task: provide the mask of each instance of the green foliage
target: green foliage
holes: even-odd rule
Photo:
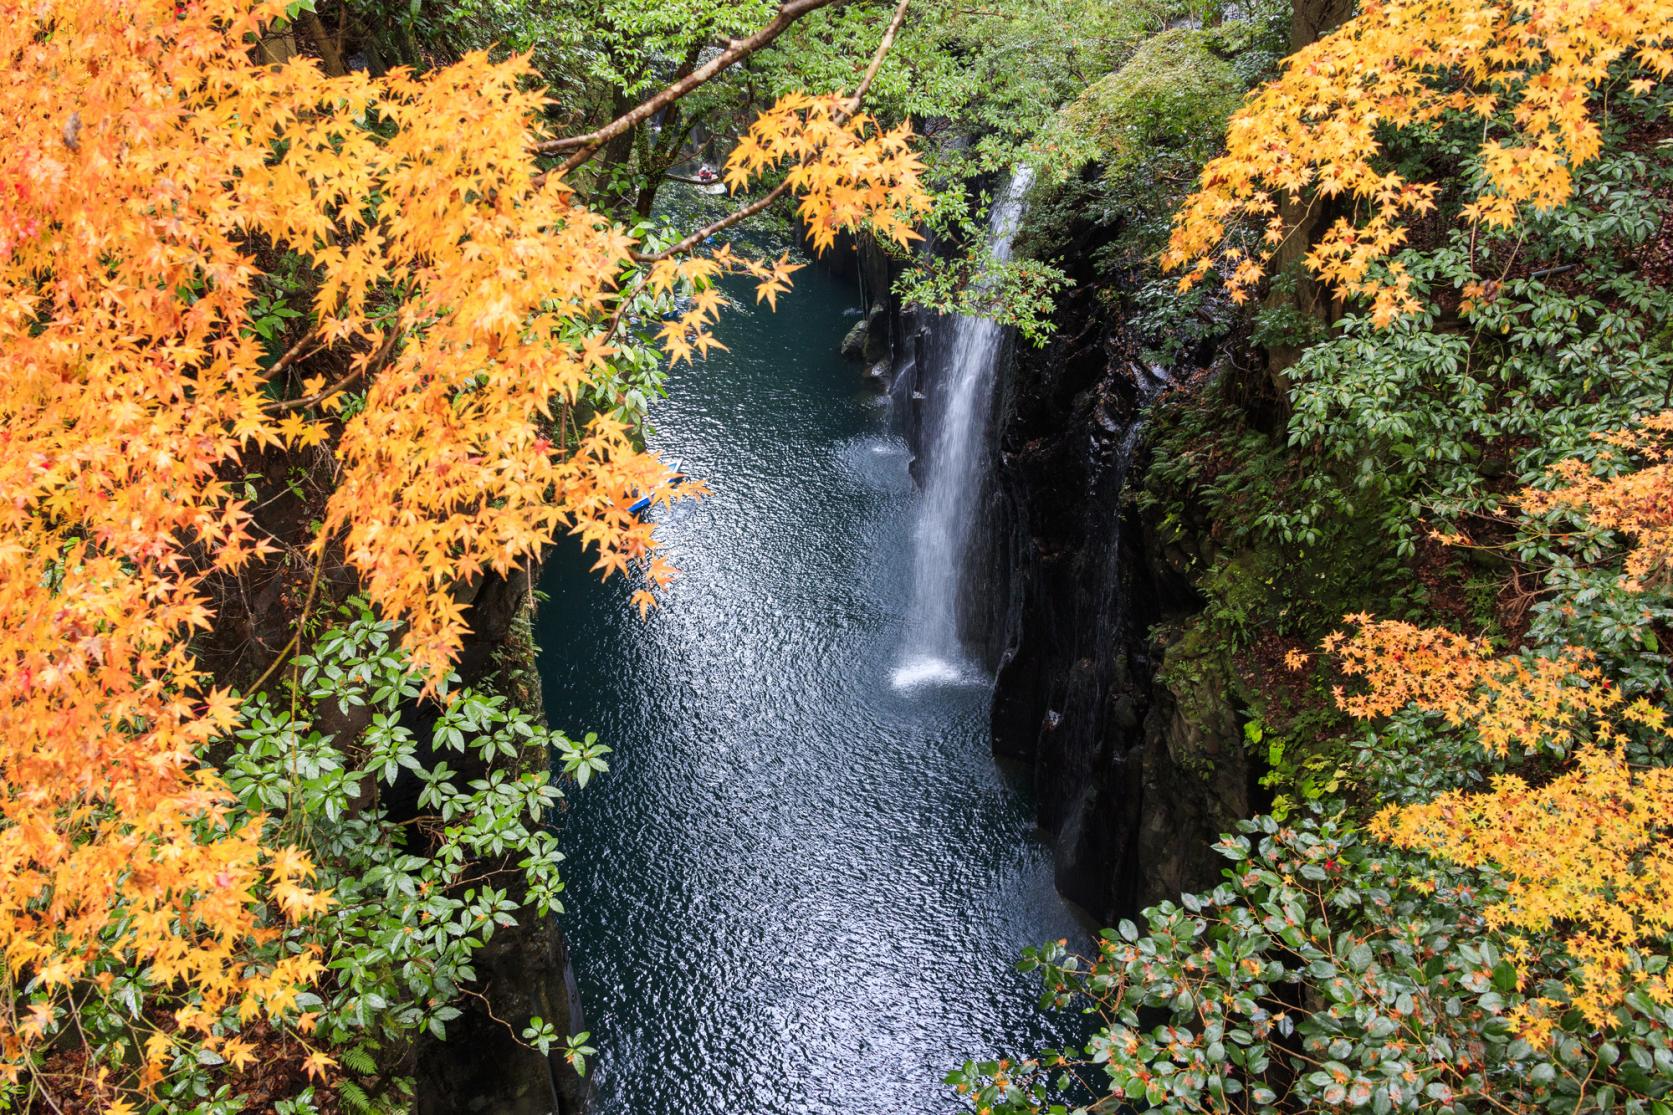
[[[905,306],[920,306],[939,313],[989,318],[999,324],[1016,328],[1022,338],[1037,347],[1043,346],[1054,328],[1050,317],[1054,295],[1064,288],[1068,278],[1060,269],[1033,259],[1000,260],[985,254],[979,257],[936,258],[902,274],[894,290]]]
[[[332,1086],[344,1111],[386,1113],[410,1107],[410,1082],[398,1073],[421,1033],[444,1039],[474,972],[475,955],[497,930],[561,910],[561,853],[547,819],[563,794],[551,771],[554,761],[580,785],[607,768],[608,749],[590,734],[578,743],[497,695],[457,688],[422,736],[410,720],[419,687],[394,636],[395,626],[353,600],[292,667],[276,692],[256,692],[243,704],[243,726],[217,748],[224,777],[241,805],[234,824],[262,817],[274,846],[291,843],[311,853],[332,903],[324,914],[274,935],[272,955],[316,948],[327,969],[316,991],[298,995],[296,1041],[330,1053],[342,1070]],[[115,995],[92,998],[76,1020],[92,1064],[121,1060],[148,1028],[147,984],[137,971],[109,971]],[[169,1074],[157,1087],[158,1112],[228,1115],[246,1110],[245,1100],[219,1080],[227,1060],[210,1046],[181,1043]],[[567,1039],[536,1018],[529,1023],[543,1048],[562,1043],[584,1064],[586,1034]],[[300,1114],[317,1110],[310,1087],[273,1108]],[[217,1041],[238,1037],[245,1027],[232,1009],[216,1025]]]
[[[295,841],[314,855],[335,902],[310,931],[335,974],[320,1003],[316,1032],[334,1047],[369,1038],[383,1046],[398,1045],[425,1031],[444,1038],[462,986],[474,978],[473,955],[498,928],[512,925],[524,905],[541,917],[561,909],[560,851],[544,820],[562,795],[549,772],[547,755],[556,755],[578,781],[606,767],[603,747],[590,735],[580,745],[497,696],[459,689],[438,715],[424,747],[401,711],[419,692],[392,635],[394,625],[359,607],[344,607],[341,623],[325,633],[309,653],[297,658],[289,696],[254,695],[245,706],[245,724],[222,768],[229,785],[248,809],[269,814],[275,840]],[[381,802],[405,777],[417,782],[416,816],[394,818]],[[356,735],[326,728],[342,717],[365,723]]]
[[[1006,1115],[1140,1105],[1161,1112],[1351,1110],[1372,1112],[1478,1110],[1489,1096],[1496,1110],[1663,1113],[1673,1090],[1672,1009],[1635,992],[1622,1010],[1628,1041],[1591,1044],[1575,1012],[1560,1013],[1552,1040],[1540,1049],[1513,1033],[1512,1012],[1539,996],[1560,996],[1569,961],[1559,953],[1541,958],[1539,977],[1520,984],[1517,971],[1485,932],[1480,885],[1475,876],[1368,842],[1337,820],[1312,816],[1287,826],[1265,816],[1216,846],[1232,864],[1216,889],[1146,909],[1142,927],[1126,921],[1102,934],[1095,956],[1076,956],[1061,943],[1027,951],[1021,967],[1042,975],[1047,1007],[1085,1003],[1103,1024],[1084,1052],[1049,1051],[1011,1066],[969,1064],[948,1078],[976,1109]],[[1076,1081],[1086,1081],[1108,1098],[1082,1107]]]
[[[1217,151],[1224,122],[1245,89],[1271,71],[1287,28],[1288,6],[1264,2],[1246,7],[1242,19],[1205,30],[1151,28],[1129,41],[1110,68],[1087,83],[1030,138],[1023,156],[1041,175],[1016,245],[1020,254],[1057,263],[1076,257],[1098,286],[1099,299],[1114,315],[1136,358],[1151,366],[1178,368],[1208,344],[1225,336],[1236,317],[1223,297],[1200,286],[1184,294],[1154,273],[1154,257],[1167,240],[1172,212],[1193,183],[1202,162]]]
[[[1141,41],[1185,13],[1178,0],[1000,0],[974,5],[954,0],[929,0],[913,4],[895,47],[883,65],[867,101],[871,109],[887,120],[911,119],[926,122],[929,138],[953,141],[929,146],[930,164],[949,182],[978,174],[1009,171],[1058,107],[1112,69]],[[878,39],[878,7],[856,4],[822,10],[796,26],[760,60],[770,96],[796,88],[847,88],[854,83],[855,60],[867,57]]]
[[[368,43],[385,64],[450,61],[469,51],[529,52],[543,77],[582,107],[593,101],[646,95],[664,82],[679,60],[708,43],[749,32],[770,18],[777,6],[769,0],[735,0],[721,5],[709,0],[458,0],[445,4],[425,4],[418,0],[352,0],[350,8]]]
[[[1260,778],[1260,786],[1277,791],[1270,813],[1277,822],[1283,822],[1299,807],[1309,806],[1335,796],[1342,790],[1346,772],[1333,755],[1317,744],[1325,729],[1316,716],[1301,718],[1289,725],[1289,734],[1269,733],[1258,718],[1248,719],[1243,728],[1248,747],[1263,761],[1267,772]],[[1291,747],[1292,740],[1300,743],[1301,747]]]
[[[1480,236],[1472,248],[1467,237],[1404,258],[1433,300],[1479,285],[1490,291],[1466,319],[1437,308],[1378,330],[1364,317],[1348,316],[1333,337],[1311,346],[1287,374],[1289,411],[1281,429],[1271,433],[1234,392],[1229,372],[1173,391],[1154,409],[1150,464],[1140,501],[1159,516],[1211,528],[1220,551],[1198,575],[1214,612],[1226,598],[1219,568],[1241,549],[1270,549],[1281,555],[1290,591],[1266,594],[1261,614],[1240,616],[1237,627],[1316,638],[1344,612],[1380,598],[1380,614],[1418,617],[1429,596],[1404,567],[1427,533],[1466,531],[1536,567],[1569,571],[1570,597],[1582,591],[1583,567],[1610,551],[1607,537],[1556,546],[1544,527],[1510,538],[1511,497],[1564,457],[1594,458],[1603,446],[1593,437],[1659,405],[1673,376],[1673,354],[1660,330],[1673,308],[1673,294],[1639,274],[1634,255],[1658,227],[1665,204],[1657,193],[1670,171],[1638,155],[1614,154],[1589,165],[1576,204],[1532,219],[1513,241]],[[1643,650],[1629,627],[1642,624],[1644,601],[1627,601],[1611,578],[1593,578],[1583,596],[1615,602],[1589,611],[1613,615],[1595,646]],[[1538,274],[1493,283],[1482,276],[1514,256],[1573,261],[1534,268]]]
[[[1250,339],[1256,345],[1269,351],[1282,348],[1300,349],[1326,339],[1329,334],[1323,323],[1315,316],[1301,311],[1290,301],[1281,301],[1263,309],[1255,314]],[[1276,278],[1269,284],[1269,288],[1276,291],[1287,285],[1293,286],[1295,273],[1291,270]]]
[[[1283,600],[1294,574],[1286,569],[1275,549],[1247,550],[1215,565],[1199,585],[1205,607],[1176,630],[1166,626],[1151,633],[1152,642],[1166,648],[1155,680],[1175,697],[1181,717],[1206,729],[1229,707],[1239,710],[1250,769],[1265,770],[1258,783],[1273,794],[1270,812],[1281,821],[1297,808],[1346,794],[1347,773],[1352,764],[1349,723],[1331,699],[1331,680],[1321,668],[1295,673],[1272,660],[1272,625],[1289,619],[1287,614],[1275,616],[1274,600]],[[1172,761],[1185,765],[1188,758],[1175,753]]]
[[[1148,463],[1139,505],[1178,534],[1211,539],[1192,572],[1207,602],[1203,613],[1233,650],[1274,634],[1313,641],[1371,594],[1384,601],[1393,615],[1412,615],[1426,601],[1425,587],[1412,581],[1391,545],[1383,543],[1377,521],[1359,518],[1340,505],[1332,505],[1332,514],[1294,510],[1303,467],[1284,443],[1262,429],[1239,398],[1232,377],[1224,368],[1171,387],[1152,407],[1147,435]],[[1344,552],[1356,555],[1352,563],[1340,560]]]
[[[1281,534],[1301,535],[1333,517],[1372,519],[1404,556],[1427,525],[1448,533],[1505,513],[1507,492],[1543,482],[1547,468],[1565,457],[1591,458],[1601,449],[1593,434],[1616,428],[1662,404],[1673,375],[1673,350],[1663,333],[1673,307],[1673,292],[1642,275],[1636,257],[1661,226],[1673,167],[1624,143],[1636,123],[1630,111],[1618,114],[1608,129],[1616,149],[1582,169],[1574,202],[1550,213],[1534,214],[1512,235],[1454,231],[1445,244],[1402,256],[1433,306],[1471,302],[1467,317],[1436,308],[1377,331],[1362,317],[1346,319],[1337,338],[1310,348],[1290,371],[1292,415],[1286,440],[1299,464],[1295,497],[1270,526]]]
[[[1129,324],[1140,345],[1139,358],[1149,366],[1170,369],[1183,369],[1189,355],[1222,338],[1229,331],[1231,316],[1225,303],[1200,286],[1182,294],[1177,291],[1175,282],[1151,278],[1123,290],[1124,306]]]

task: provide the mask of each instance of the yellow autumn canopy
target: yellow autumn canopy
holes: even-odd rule
[[[335,483],[308,557],[342,556],[383,614],[400,619],[415,666],[433,681],[446,671],[466,630],[457,589],[488,570],[507,572],[567,530],[597,549],[604,569],[638,567],[657,584],[672,571],[651,557],[651,529],[626,510],[641,490],[666,494],[669,471],[619,422],[599,417],[565,450],[546,436],[554,403],[571,401],[607,367],[623,301],[615,283],[635,267],[633,238],[532,163],[544,100],[523,57],[496,63],[480,52],[438,72],[327,77],[308,58],[258,65],[250,45],[284,4],[265,0],[0,0],[0,679],[0,935],[10,976],[59,993],[110,954],[203,996],[188,1022],[207,1027],[221,1008],[285,1012],[319,963],[306,953],[254,972],[240,958],[274,918],[305,918],[328,901],[306,887],[313,868],[296,852],[261,845],[261,819],[232,826],[225,784],[199,761],[202,746],[235,724],[236,699],[206,685],[189,640],[213,622],[205,581],[271,557],[229,475],[257,453],[325,454]],[[845,226],[875,218],[889,235],[908,235],[895,214],[923,208],[918,165],[900,134],[826,116],[791,161],[815,167],[798,189]],[[262,252],[297,252],[318,278],[309,331],[276,359],[251,330]],[[742,270],[777,291],[790,268],[724,255],[668,263],[659,283]],[[665,340],[680,353],[703,349],[719,300],[701,299]],[[40,1018],[0,1026],[0,1072],[15,1074]],[[324,354],[341,374],[288,386],[286,367]],[[341,408],[349,391],[362,396],[351,418]]]
[[[1183,291],[1219,267],[1238,302],[1262,279],[1274,251],[1299,225],[1298,214],[1334,201],[1342,212],[1309,249],[1305,265],[1342,296],[1367,296],[1379,324],[1418,307],[1407,273],[1388,257],[1406,241],[1409,220],[1435,208],[1436,183],[1407,180],[1382,158],[1388,131],[1461,118],[1481,120],[1484,188],[1462,212],[1465,219],[1501,229],[1513,225],[1521,208],[1552,209],[1572,196],[1574,171],[1598,154],[1602,140],[1595,94],[1622,61],[1635,71],[1626,91],[1641,94],[1673,72],[1673,2],[1666,0],[1368,0],[1353,19],[1287,58],[1282,75],[1254,95],[1229,122],[1225,154],[1205,164],[1197,190],[1176,215],[1163,265],[1184,270]],[[1247,219],[1265,227],[1261,246],[1251,251],[1227,242],[1234,227]]]

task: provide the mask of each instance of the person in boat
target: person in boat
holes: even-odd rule
[[[715,170],[707,164],[703,164],[698,170],[695,177],[698,182],[706,184],[714,182],[717,176]]]

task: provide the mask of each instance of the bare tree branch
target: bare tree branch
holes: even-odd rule
[[[884,59],[891,48],[895,38],[904,20],[910,0],[900,0],[890,23],[874,54],[861,82],[848,102],[847,113],[851,114],[858,109],[877,74]]]
[[[300,398],[270,402],[263,406],[264,412],[277,413],[310,407],[345,389],[360,378],[369,376],[381,369],[394,352],[401,335],[400,330],[391,330],[381,346],[360,367],[353,369],[337,381],[312,394]]]
[[[537,154],[552,155],[567,151],[575,151],[557,171],[561,176],[591,159],[606,143],[648,119],[662,108],[688,94],[731,66],[769,44],[806,13],[848,0],[785,0],[772,20],[746,38],[731,41],[720,54],[601,128],[580,136],[555,139],[538,144],[534,149]]]
[[[763,197],[697,230],[669,248],[654,254],[633,253],[634,262],[647,263],[656,262],[688,251],[709,237],[762,211],[787,192],[790,184],[788,178]],[[899,30],[911,0],[899,0],[891,21],[856,91],[844,104],[838,117],[845,120],[858,110]]]
[[[677,243],[655,254],[632,253],[634,262],[645,263],[656,262],[689,251],[709,237],[761,212],[788,191],[791,182],[786,178],[767,194],[746,206],[734,211],[695,231]]]

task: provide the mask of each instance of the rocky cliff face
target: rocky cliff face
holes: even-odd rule
[[[934,389],[921,372],[928,362],[927,353],[942,330],[936,315],[903,307],[891,288],[902,269],[901,262],[893,258],[868,235],[852,236],[841,234],[835,250],[818,257],[821,264],[837,276],[854,282],[859,298],[860,316],[842,342],[841,354],[860,365],[877,387],[891,396],[895,417],[914,452],[913,473],[917,477],[917,459],[921,452],[922,421],[927,392]]]
[[[989,626],[997,669],[992,724],[995,753],[1023,763],[1032,774],[1040,824],[1054,837],[1059,890],[1104,922],[1131,913],[1145,904],[1214,882],[1222,864],[1208,846],[1250,810],[1250,777],[1234,689],[1209,661],[1182,668],[1187,646],[1164,646],[1165,635],[1200,606],[1186,574],[1191,562],[1178,541],[1165,546],[1130,496],[1144,482],[1143,411],[1166,374],[1137,363],[1118,317],[1099,296],[1086,243],[1065,255],[1082,273],[1057,307],[1057,332],[1046,349],[1019,348],[1000,386],[995,429],[998,463],[987,517],[994,543],[986,574],[997,607]]]
[[[1144,223],[1167,215],[1161,188],[1128,181],[1126,194],[1062,189],[1045,203],[1055,211],[1024,232],[1019,249],[1067,265],[1073,287],[1057,306],[1055,339],[1044,351],[1019,351],[1002,383],[996,414],[997,474],[988,514],[994,546],[986,575],[1005,611],[989,625],[998,666],[993,712],[994,750],[1025,763],[1032,772],[1041,824],[1055,837],[1059,889],[1105,922],[1158,900],[1214,884],[1224,862],[1209,849],[1216,836],[1264,804],[1242,736],[1247,717],[1226,648],[1201,637],[1189,570],[1207,568],[1212,543],[1203,524],[1171,524],[1165,538],[1129,496],[1144,485],[1143,411],[1152,372],[1137,365],[1118,297],[1103,297],[1139,278],[1110,273],[1109,259],[1138,259]],[[1282,368],[1286,353],[1215,352],[1204,338],[1230,332],[1230,321],[1197,322],[1175,313],[1184,371],[1210,367],[1238,381],[1249,367]],[[1345,0],[1297,0],[1290,30],[1290,50],[1313,41],[1352,13]],[[1123,235],[1123,221],[1140,226],[1124,251],[1108,252]],[[1296,291],[1297,309],[1318,314],[1305,289]],[[1306,251],[1306,236],[1295,236],[1295,251]],[[1226,45],[1200,44],[1224,56]]]

